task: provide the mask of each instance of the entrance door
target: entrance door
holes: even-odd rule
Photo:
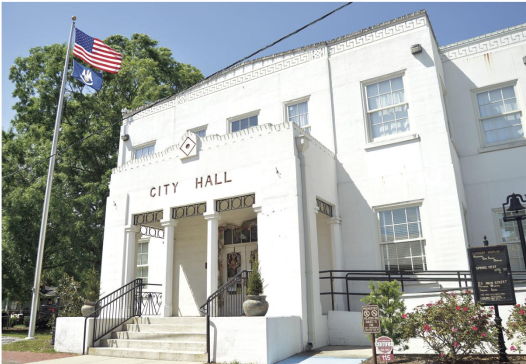
[[[224,246],[222,254],[223,254],[223,267],[222,278],[223,284],[227,283],[231,279],[240,272],[244,270],[252,270],[253,263],[255,255],[257,252],[257,243],[247,243],[243,244],[237,244],[228,246]],[[230,289],[235,291],[235,286]]]

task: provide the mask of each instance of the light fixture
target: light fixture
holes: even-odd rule
[[[416,44],[411,46],[411,53],[413,54],[417,54],[422,52],[422,48],[421,44]]]
[[[121,140],[125,141],[129,140],[129,135],[127,134],[125,134],[121,136]]]

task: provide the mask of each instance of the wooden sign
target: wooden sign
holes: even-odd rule
[[[366,305],[362,307],[362,320],[363,332],[366,334],[375,334],[381,332],[380,325],[380,318],[379,309],[377,305]]]
[[[507,247],[508,246],[502,245],[488,247],[474,248],[468,249],[469,253],[469,257],[475,300],[483,305],[511,305],[516,303],[514,288]]]

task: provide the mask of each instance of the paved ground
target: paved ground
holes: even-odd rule
[[[25,340],[22,338],[7,336],[2,336],[2,344],[5,344],[14,342],[22,340]]]
[[[141,359],[117,358],[102,356],[89,355],[79,356],[72,356],[69,354],[46,354],[15,352],[2,352],[2,364],[18,364],[38,362],[41,364],[94,364],[98,363],[109,364],[197,364],[175,361],[161,361]],[[372,355],[370,348],[364,347],[338,346],[328,346],[315,350],[299,354],[279,362],[278,364],[358,364]],[[65,358],[57,358],[57,355],[65,355],[69,356]],[[10,357],[12,354],[19,357]],[[25,354],[25,358],[21,357]],[[20,361],[23,359],[27,361]]]

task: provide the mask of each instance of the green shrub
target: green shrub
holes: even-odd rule
[[[526,344],[526,304],[518,304],[514,306],[511,312],[507,322],[507,328],[506,333],[509,341],[512,341],[512,345],[509,350],[513,351],[518,350],[520,354],[522,351],[522,345]]]
[[[380,313],[380,319],[381,335],[390,337],[393,341],[395,345],[403,345],[405,340],[403,339],[402,324],[403,320],[402,316],[405,312],[406,308],[404,302],[401,298],[402,295],[400,283],[395,280],[391,282],[377,282],[376,286],[372,280],[369,286],[371,290],[370,295],[365,297],[360,301],[373,305],[378,305]]]
[[[24,316],[23,323],[25,326],[29,326],[30,320],[30,316]]]
[[[17,317],[10,317],[9,320],[9,327],[14,327],[14,326],[19,324],[19,318]]]
[[[254,259],[252,272],[249,277],[248,281],[247,294],[250,295],[259,295],[263,293],[263,288],[264,281],[261,275],[261,271],[259,265],[258,255],[256,252]]]
[[[491,310],[475,303],[470,290],[459,293],[441,293],[440,298],[437,302],[419,306],[411,313],[402,316],[404,320],[403,329],[405,339],[416,338],[421,338],[429,348],[439,354],[442,361],[450,361],[454,363],[466,356],[475,353],[480,354],[487,353],[489,348],[497,351],[498,331],[492,319],[492,314]]]

